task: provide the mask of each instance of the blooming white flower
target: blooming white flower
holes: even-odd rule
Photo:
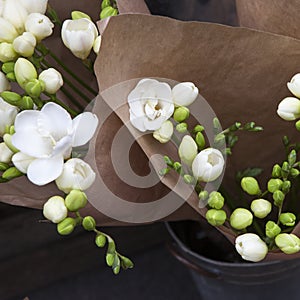
[[[65,20],[62,27],[61,34],[63,42],[68,49],[70,49],[75,56],[81,59],[85,59],[89,55],[91,50],[98,35],[97,29],[94,23],[90,20],[86,18],[71,20]]]
[[[34,52],[34,51],[36,44],[36,39],[34,35],[32,33],[28,32],[24,32],[23,34],[14,39],[13,44],[12,44],[15,51],[19,54],[25,57],[31,57]]]
[[[16,80],[20,86],[21,86],[24,90],[26,85],[30,80],[34,79],[37,79],[37,72],[33,64],[28,60],[24,58],[18,58],[16,62],[14,67],[14,71],[16,78]]]
[[[300,100],[294,97],[286,97],[280,102],[278,106],[277,113],[282,119],[289,121],[295,120],[300,117]]]
[[[93,183],[95,179],[96,175],[92,169],[89,164],[80,159],[76,158],[69,159],[64,165],[62,173],[56,180],[57,187],[61,190],[67,194],[72,190],[79,190],[83,191],[89,188]]]
[[[18,55],[13,48],[12,44],[10,43],[9,43],[4,42],[0,43],[0,61],[4,63],[7,62],[11,61],[17,58],[18,56]]]
[[[20,35],[24,30],[24,26],[28,13],[24,6],[20,5],[20,4],[19,0],[6,0],[4,3],[2,16],[13,25]]]
[[[1,17],[0,18],[0,29],[1,27],[0,34],[0,42],[6,42],[11,43],[18,35],[18,33],[14,26],[8,21]]]
[[[34,160],[35,159],[31,156],[25,154],[21,152],[18,152],[14,154],[12,158],[12,161],[15,167],[21,172],[25,174],[26,174],[29,166]]]
[[[219,150],[212,148],[206,148],[199,153],[194,160],[192,164],[192,170],[195,177],[202,181],[207,182],[213,181],[219,177],[222,174],[225,162],[222,154]]]
[[[18,109],[14,106],[11,105],[6,102],[0,97],[0,137],[2,137],[3,136],[5,132],[6,126],[10,126],[14,124],[14,121],[18,112]]]
[[[10,90],[10,84],[6,77],[4,73],[0,71],[0,93],[4,91]]]
[[[294,95],[299,98],[300,96],[300,73],[297,74],[296,74],[292,77],[291,81],[287,83],[287,86],[288,88],[293,94]]]
[[[43,210],[43,214],[46,218],[54,223],[58,223],[65,219],[67,215],[68,212],[63,198],[59,196],[54,196],[50,198],[49,198],[47,202],[44,205]]]
[[[48,0],[19,0],[20,4],[26,9],[29,14],[32,13],[36,13],[45,14],[45,13],[47,9]]]
[[[179,146],[178,150],[178,154],[181,160],[188,165],[191,166],[194,160],[198,153],[198,149],[197,145],[195,141],[191,136],[187,135],[185,135],[182,140]]]
[[[44,83],[45,87],[45,91],[51,94],[55,94],[61,87],[63,84],[63,80],[62,76],[57,70],[53,68],[49,68],[49,69],[42,71],[39,76],[38,79]]]
[[[101,35],[98,35],[94,42],[93,47],[93,51],[97,54],[98,54],[100,49],[101,43],[102,40]]]
[[[168,120],[164,122],[160,128],[153,132],[153,137],[161,143],[166,143],[171,139],[174,130],[173,125],[171,121]]]
[[[26,171],[28,179],[36,185],[44,185],[58,178],[61,174],[63,170],[64,159],[70,158],[72,147],[80,146],[86,144],[92,137],[98,124],[98,117],[89,112],[82,113],[72,120],[67,111],[55,103],[49,102],[40,111],[30,110],[23,111],[17,115],[14,126],[16,132],[12,137],[12,144],[25,155],[17,157],[21,162],[21,168],[26,167],[26,163],[22,159],[26,160],[29,164]],[[18,164],[14,165],[18,168]]]
[[[197,97],[199,93],[198,88],[191,82],[183,82],[174,86],[172,90],[172,97],[174,102],[176,106],[188,106],[194,102]]]
[[[0,162],[5,163],[10,163],[11,161],[11,159],[14,153],[10,150],[4,142],[0,143]]]
[[[268,251],[268,248],[266,244],[258,235],[251,233],[245,233],[245,234],[238,236],[235,241],[235,245],[237,252],[241,255],[243,259],[249,261],[256,262],[260,261],[264,259]]]
[[[128,96],[128,101],[130,109],[130,120],[133,126],[144,133],[147,130],[156,130],[160,128],[165,121],[169,119],[172,115],[174,111],[174,105],[171,96],[171,88],[167,83],[159,82],[153,79],[142,79],[137,85],[130,93]]]
[[[34,35],[38,42],[45,38],[51,35],[52,34],[54,25],[48,17],[42,14],[38,13],[31,13],[27,18],[27,19],[25,23],[25,27],[26,31],[30,32]]]

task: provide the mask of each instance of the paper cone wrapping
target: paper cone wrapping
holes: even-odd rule
[[[300,0],[290,0],[286,1],[280,0],[236,0],[237,11],[240,24],[242,26],[270,32],[283,35],[294,37],[300,39],[300,30],[299,32],[300,24],[299,14],[300,8]]]

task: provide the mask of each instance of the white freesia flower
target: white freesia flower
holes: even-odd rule
[[[179,146],[178,151],[179,156],[182,161],[188,165],[191,166],[194,160],[198,153],[198,147],[196,143],[192,137],[188,135],[185,135],[182,140]]]
[[[0,143],[0,162],[5,163],[10,163],[11,161],[11,159],[14,153],[10,150],[4,142]]]
[[[219,177],[222,174],[225,162],[222,154],[219,150],[212,148],[206,148],[199,153],[194,160],[192,164],[192,170],[195,177],[202,181],[207,182],[213,181]]]
[[[42,80],[45,86],[45,91],[51,94],[55,94],[61,87],[63,84],[63,80],[62,76],[57,70],[53,68],[49,68],[49,69],[42,71],[38,77],[41,82]]]
[[[32,13],[36,13],[45,14],[45,13],[47,9],[48,0],[19,0],[20,4],[26,9],[29,14]]]
[[[24,32],[24,33],[16,38],[13,42],[13,47],[16,52],[21,55],[25,57],[31,57],[34,52],[34,51],[36,44],[36,40],[35,36],[31,33],[29,32]]]
[[[81,59],[85,59],[89,55],[91,50],[98,35],[97,29],[94,23],[90,20],[86,18],[71,20],[65,20],[62,27],[61,34],[63,42],[68,49],[70,49],[75,56]]]
[[[174,86],[172,90],[172,97],[174,102],[176,106],[188,106],[194,102],[197,97],[199,93],[198,89],[193,83],[189,82],[183,82]]]
[[[20,5],[20,4],[19,0],[6,0],[4,3],[2,16],[13,25],[20,34],[24,31],[24,26],[28,13],[24,6]]]
[[[44,205],[43,210],[43,214],[46,218],[54,223],[58,223],[65,219],[67,215],[68,212],[63,198],[59,196],[54,196],[50,198],[49,198],[47,202]]]
[[[18,33],[14,26],[8,21],[1,17],[0,18],[0,29],[1,27],[0,34],[0,42],[6,42],[11,43],[18,35]]]
[[[3,42],[1,43],[0,44],[0,61],[3,63],[11,61],[17,58],[18,56],[18,55],[15,51],[11,43]]]
[[[54,25],[47,16],[44,15],[39,13],[31,13],[27,18],[26,22],[25,23],[25,27],[26,31],[30,32],[36,37],[37,41],[40,41],[45,38],[51,35],[52,34]]]
[[[10,90],[10,84],[6,77],[4,73],[0,71],[0,93],[4,91]]]
[[[56,183],[59,189],[63,191],[64,193],[68,194],[71,190],[75,190],[75,189],[84,191],[90,187],[93,183],[95,179],[96,175],[92,169],[89,164],[80,159],[76,158],[72,158],[67,161],[63,166],[63,170],[60,176],[56,179]]]
[[[169,119],[172,115],[174,111],[174,105],[171,96],[171,87],[166,83],[156,81],[158,80],[148,79],[142,79],[137,85],[130,93],[128,96],[128,101],[130,109],[130,120],[133,126],[144,133],[147,130],[156,130],[160,128],[165,121]]]
[[[14,106],[11,105],[6,102],[0,97],[0,137],[2,137],[4,135],[6,126],[10,126],[14,124],[14,121],[18,112],[18,109]]]
[[[16,78],[16,80],[20,86],[21,86],[24,90],[26,85],[30,80],[34,79],[37,79],[37,72],[34,66],[28,59],[22,58],[18,58],[16,62],[14,67],[14,71]]]
[[[287,83],[287,86],[288,88],[293,94],[294,95],[299,98],[300,96],[300,73],[297,74],[296,74],[292,77],[291,81]]]
[[[33,162],[35,158],[25,154],[21,152],[18,152],[14,154],[12,158],[12,161],[15,167],[21,172],[25,174],[27,173],[29,165]]]
[[[2,17],[3,16],[3,12],[4,4],[6,0],[0,0],[0,17]]]
[[[90,112],[82,113],[72,120],[68,112],[60,106],[49,101],[40,111],[30,110],[23,111],[17,115],[14,126],[16,132],[12,137],[12,144],[24,154],[27,161],[33,160],[29,164],[27,170],[27,176],[30,181],[37,185],[44,185],[58,178],[61,174],[63,170],[64,159],[69,158],[71,153],[72,147],[80,146],[86,144],[92,137],[98,124],[98,118]],[[20,162],[22,157],[19,157]]]
[[[251,233],[247,233],[237,237],[235,241],[235,245],[237,252],[241,255],[243,259],[249,261],[256,262],[260,261],[264,259],[268,251],[268,248],[266,244],[258,235]]]
[[[277,113],[282,119],[289,121],[295,120],[300,117],[300,100],[294,97],[286,97],[280,102],[278,106]]]
[[[165,121],[159,129],[153,132],[153,137],[161,143],[166,143],[171,139],[174,130],[173,125],[171,121],[167,120],[168,121]]]

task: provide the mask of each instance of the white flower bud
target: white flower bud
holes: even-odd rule
[[[21,5],[20,6],[19,0],[6,0],[3,7],[3,18],[10,22],[16,29],[20,34],[24,31],[24,26],[28,13],[26,9]]]
[[[58,196],[54,196],[50,198],[49,198],[47,202],[44,205],[43,210],[43,214],[46,218],[54,223],[58,223],[65,219],[67,216],[68,211],[65,205],[64,200],[62,197]]]
[[[178,154],[181,160],[188,165],[191,166],[195,158],[198,153],[198,148],[196,143],[192,137],[188,135],[185,135],[182,140],[179,146],[178,150]]]
[[[16,79],[19,85],[20,85],[24,90],[26,85],[30,80],[37,79],[37,72],[33,64],[28,60],[24,58],[18,58],[18,59],[15,64],[14,68],[14,72],[16,77]]]
[[[93,183],[95,179],[96,175],[92,169],[87,163],[80,159],[76,158],[70,159],[64,164],[62,174],[56,179],[56,183],[59,189],[68,194],[72,190],[85,190],[89,188]]]
[[[3,136],[5,132],[6,126],[10,126],[14,124],[14,121],[18,112],[18,109],[14,106],[11,105],[6,102],[0,97],[0,137],[2,137]]]
[[[289,121],[295,120],[300,117],[300,100],[296,98],[292,97],[286,97],[280,102],[278,106],[277,113],[282,119]]]
[[[61,87],[63,84],[63,80],[62,76],[57,70],[53,68],[50,68],[41,72],[38,79],[44,83],[45,87],[44,87],[46,92],[51,94],[55,94]]]
[[[24,33],[16,38],[13,42],[13,47],[16,52],[21,55],[25,57],[31,57],[34,52],[34,51],[36,44],[36,40],[35,36],[31,33],[29,32],[24,32]]]
[[[297,74],[296,74],[292,77],[291,81],[287,83],[287,86],[289,90],[290,90],[292,94],[293,92],[293,95],[299,98],[300,96],[300,73]]]
[[[198,89],[193,83],[189,82],[182,82],[173,87],[172,91],[172,95],[173,101],[176,106],[188,106],[192,104],[195,100],[197,97],[199,93]]]
[[[268,251],[268,248],[266,244],[258,235],[251,233],[247,233],[237,237],[235,241],[235,245],[237,252],[241,255],[243,259],[249,261],[256,262],[260,261],[264,259]]]
[[[63,42],[68,49],[70,49],[75,56],[81,59],[85,59],[89,55],[91,50],[98,35],[97,29],[94,23],[90,19],[82,18],[84,19],[70,20],[65,20],[62,27],[61,34]]]
[[[208,148],[203,150],[197,155],[192,164],[192,170],[195,177],[202,181],[207,182],[213,181],[215,180],[222,174],[225,162],[222,154],[219,150],[212,148]]]
[[[93,46],[93,50],[97,55],[99,52],[101,44],[101,39],[102,41],[101,35],[98,35],[94,42]]]
[[[26,9],[29,14],[32,13],[36,13],[45,14],[46,10],[47,10],[47,6],[48,0],[19,0],[20,4]]]
[[[34,35],[38,42],[45,38],[51,35],[52,34],[54,25],[47,16],[44,15],[39,13],[31,13],[27,18],[25,25],[25,27],[26,31],[30,32]]]
[[[10,163],[11,161],[11,159],[14,153],[10,150],[4,142],[0,143],[0,162],[5,163]]]
[[[10,84],[6,77],[4,73],[0,71],[0,93],[4,91],[10,90]]]
[[[10,43],[3,42],[1,43],[0,44],[0,61],[3,63],[7,62],[12,61],[17,58],[18,55],[13,48],[12,44]]]
[[[159,129],[153,132],[153,137],[161,143],[166,143],[171,139],[174,130],[173,125],[171,121],[167,120],[168,121],[165,121]]]
[[[18,33],[13,25],[8,21],[3,18],[0,18],[0,29],[1,27],[0,34],[0,42],[6,42],[11,43],[18,35]]]
[[[264,218],[271,212],[272,208],[272,204],[268,201],[264,199],[255,199],[257,200],[253,200],[251,204],[251,209],[254,214],[257,218]]]

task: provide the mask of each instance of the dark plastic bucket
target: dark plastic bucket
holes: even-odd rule
[[[216,229],[212,229],[216,235],[211,241],[207,230],[194,230],[195,222],[186,222],[166,223],[167,229],[172,237],[172,241],[169,246],[171,252],[177,259],[190,268],[194,280],[196,284],[202,300],[214,300],[218,299],[227,300],[300,300],[300,259],[294,260],[264,262],[258,263],[236,262],[230,262],[222,261],[226,255],[227,251],[230,255],[234,252],[233,245],[228,245],[228,241],[219,234]],[[207,258],[212,255],[215,259]],[[194,245],[198,243],[197,250]]]

